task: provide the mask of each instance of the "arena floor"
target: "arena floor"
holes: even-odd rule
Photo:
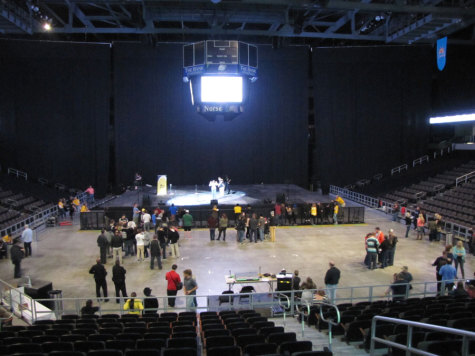
[[[185,238],[181,232],[180,243],[181,258],[177,259],[167,258],[163,264],[163,270],[150,270],[148,261],[138,262],[135,257],[123,258],[123,264],[127,271],[127,290],[129,294],[135,290],[140,297],[145,286],[150,287],[155,296],[166,296],[165,274],[175,262],[178,266],[178,271],[181,275],[184,269],[191,268],[199,286],[198,295],[220,294],[228,289],[224,276],[231,273],[258,272],[260,267],[262,273],[277,273],[284,268],[288,271],[299,270],[302,279],[310,276],[319,287],[323,287],[323,280],[330,259],[334,260],[341,271],[340,287],[379,285],[391,283],[393,274],[400,271],[402,266],[407,265],[416,282],[435,281],[435,268],[430,264],[441,254],[444,242],[430,243],[427,238],[423,241],[415,241],[415,233],[411,230],[410,238],[404,239],[405,226],[391,221],[384,213],[366,208],[366,224],[358,225],[279,227],[276,232],[276,242],[246,243],[240,246],[236,241],[235,229],[228,229],[227,241],[209,241],[209,231],[204,229],[192,231],[192,238]],[[99,253],[96,241],[99,231],[78,231],[78,225],[50,228],[40,234],[32,246],[33,256],[22,260],[22,274],[36,280],[53,281],[53,288],[62,290],[64,297],[95,298],[95,284],[92,276],[88,272]],[[386,233],[392,227],[399,237],[394,266],[385,269],[369,270],[362,264],[365,255],[363,238],[367,232],[373,231],[377,225]],[[1,279],[16,286],[23,279],[13,279],[13,266],[9,260],[0,260]],[[475,262],[472,256],[467,256],[465,267],[466,278],[473,276]],[[107,261],[109,296],[115,294],[112,280],[112,258]],[[268,284],[256,284],[257,292],[268,292]],[[354,290],[354,296],[367,295],[367,289],[362,288]],[[350,297],[350,290],[340,290],[337,297]],[[385,288],[375,288],[374,295],[382,296]],[[423,291],[423,286],[415,286],[412,292]],[[200,307],[205,305],[205,298],[199,300]],[[176,306],[184,306],[184,300],[179,300]],[[238,293],[241,286],[236,285],[233,290]],[[108,307],[116,307],[112,299]],[[428,289],[436,290],[434,284]]]

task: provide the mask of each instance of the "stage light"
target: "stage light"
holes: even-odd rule
[[[470,113],[472,114],[464,114],[447,116],[437,117],[431,117],[429,120],[430,124],[456,123],[465,122],[475,121],[475,113]]]
[[[43,26],[42,26],[45,31],[51,31],[52,29],[51,23],[46,21],[46,22],[43,23]]]
[[[205,103],[241,103],[243,100],[243,81],[241,76],[201,76],[201,101]]]

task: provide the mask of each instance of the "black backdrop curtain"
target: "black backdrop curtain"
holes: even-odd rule
[[[171,184],[207,184],[211,178],[227,174],[232,178],[234,184],[265,183],[286,183],[307,184],[307,99],[308,51],[304,48],[290,48],[273,50],[269,47],[259,47],[259,80],[251,86],[251,93],[244,113],[228,122],[221,120],[210,122],[197,114],[191,104],[189,86],[182,81],[182,45],[164,44],[154,47],[135,43],[115,42],[113,46],[115,102],[115,123],[116,183],[130,184],[136,171],[141,172],[147,183],[155,183],[157,174],[167,174]]]
[[[426,118],[430,110],[430,98],[432,74],[434,63],[430,47],[402,47],[320,48],[313,50],[313,67],[316,131],[316,150],[314,156],[314,180],[320,180],[324,186],[330,184],[342,185],[353,183],[358,179],[371,177],[374,173],[385,172],[395,166],[412,160],[425,152],[428,139],[428,126]]]
[[[0,148],[2,152],[1,162],[6,166],[24,170],[34,177],[44,177],[54,182],[63,183],[83,190],[90,183],[100,192],[105,192],[108,180],[108,147],[107,134],[109,119],[110,77],[109,45],[19,41],[0,41]]]

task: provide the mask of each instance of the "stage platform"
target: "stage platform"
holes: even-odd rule
[[[254,185],[231,185],[231,194],[226,194],[222,196],[215,194],[219,205],[233,205],[237,204],[244,205],[257,205],[275,203],[277,194],[285,194],[287,203],[300,204],[319,202],[329,202],[332,198],[327,195],[323,195],[316,192],[312,192],[292,184],[258,184]],[[200,185],[195,186],[187,186],[173,187],[167,196],[156,196],[156,187],[148,186],[141,187],[140,189],[127,191],[104,204],[100,207],[130,207],[137,203],[141,206],[145,200],[150,206],[167,205],[175,204],[175,206],[209,206],[213,197],[208,186]]]

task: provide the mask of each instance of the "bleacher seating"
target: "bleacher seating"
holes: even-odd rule
[[[172,313],[163,313],[159,315],[141,317],[137,315],[106,315],[99,317],[85,318],[74,315],[66,315],[60,320],[47,320],[39,321],[30,326],[10,326],[0,333],[0,354],[10,355],[27,350],[46,356],[81,355],[94,356],[114,354],[118,356],[155,355],[199,355],[206,351],[206,355],[258,355],[265,351],[268,354],[290,355],[296,352],[312,351],[312,343],[308,341],[297,341],[296,334],[291,332],[284,332],[284,327],[276,327],[264,317],[252,310],[243,310],[239,311],[205,312],[198,314],[192,312]],[[233,328],[237,323],[239,327]]]

